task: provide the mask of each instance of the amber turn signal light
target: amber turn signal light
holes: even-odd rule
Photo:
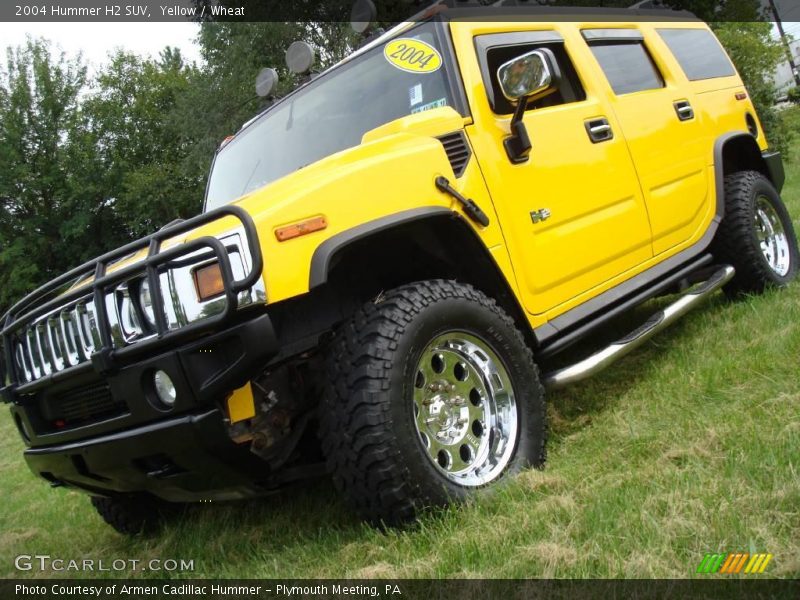
[[[225,288],[219,263],[214,263],[209,265],[195,269],[193,273],[195,285],[198,297],[201,302],[224,293]]]
[[[327,228],[327,222],[324,216],[319,216],[276,229],[275,234],[278,241],[284,241]]]

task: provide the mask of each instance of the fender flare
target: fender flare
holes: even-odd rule
[[[309,291],[327,283],[332,260],[335,255],[350,245],[360,240],[398,226],[434,217],[454,215],[453,211],[449,208],[441,206],[426,206],[403,211],[367,222],[336,234],[319,245],[314,252],[311,261],[309,277]]]
[[[715,180],[717,207],[717,217],[723,217],[725,210],[725,196],[724,183],[725,173],[724,154],[726,146],[733,141],[746,141],[747,145],[751,147],[753,155],[759,164],[752,167],[763,173],[780,192],[785,179],[780,154],[776,152],[766,153],[762,151],[751,134],[743,131],[733,131],[722,135],[715,140],[714,151]]]

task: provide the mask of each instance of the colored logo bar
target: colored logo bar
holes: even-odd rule
[[[740,574],[738,573],[750,574],[763,573],[774,555],[767,553],[758,553],[754,554],[744,553],[729,553],[725,554],[717,553],[708,553],[704,557],[697,569],[696,573],[711,574],[717,573],[722,574]]]

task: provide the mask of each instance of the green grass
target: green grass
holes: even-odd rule
[[[771,552],[775,556],[765,576],[796,577],[800,574],[800,393],[797,368],[800,355],[800,282],[786,289],[728,304],[720,295],[639,350],[594,379],[550,396],[551,437],[547,470],[523,474],[500,491],[472,504],[428,515],[412,528],[382,533],[359,522],[340,502],[331,486],[324,481],[252,503],[198,505],[156,537],[125,538],[104,525],[81,493],[51,488],[28,473],[21,456],[23,446],[9,418],[0,418],[0,576],[18,576],[12,558],[19,554],[44,554],[75,559],[156,558],[194,559],[195,572],[183,576],[220,577],[691,577],[705,552]],[[789,177],[784,195],[800,231],[800,143],[787,166]],[[800,108],[785,112],[786,126],[800,131]]]

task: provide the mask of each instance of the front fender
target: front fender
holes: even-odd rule
[[[434,181],[439,174],[454,180],[452,169],[440,142],[434,138],[406,133],[398,133],[339,153],[292,174],[241,199],[237,203],[252,216],[257,226],[264,263],[264,277],[268,301],[272,303],[307,293],[311,286],[313,257],[318,248],[335,236],[369,222],[420,209],[452,210],[452,200],[435,188]],[[275,233],[278,228],[323,215],[327,224],[325,229],[283,241],[278,240]]]

